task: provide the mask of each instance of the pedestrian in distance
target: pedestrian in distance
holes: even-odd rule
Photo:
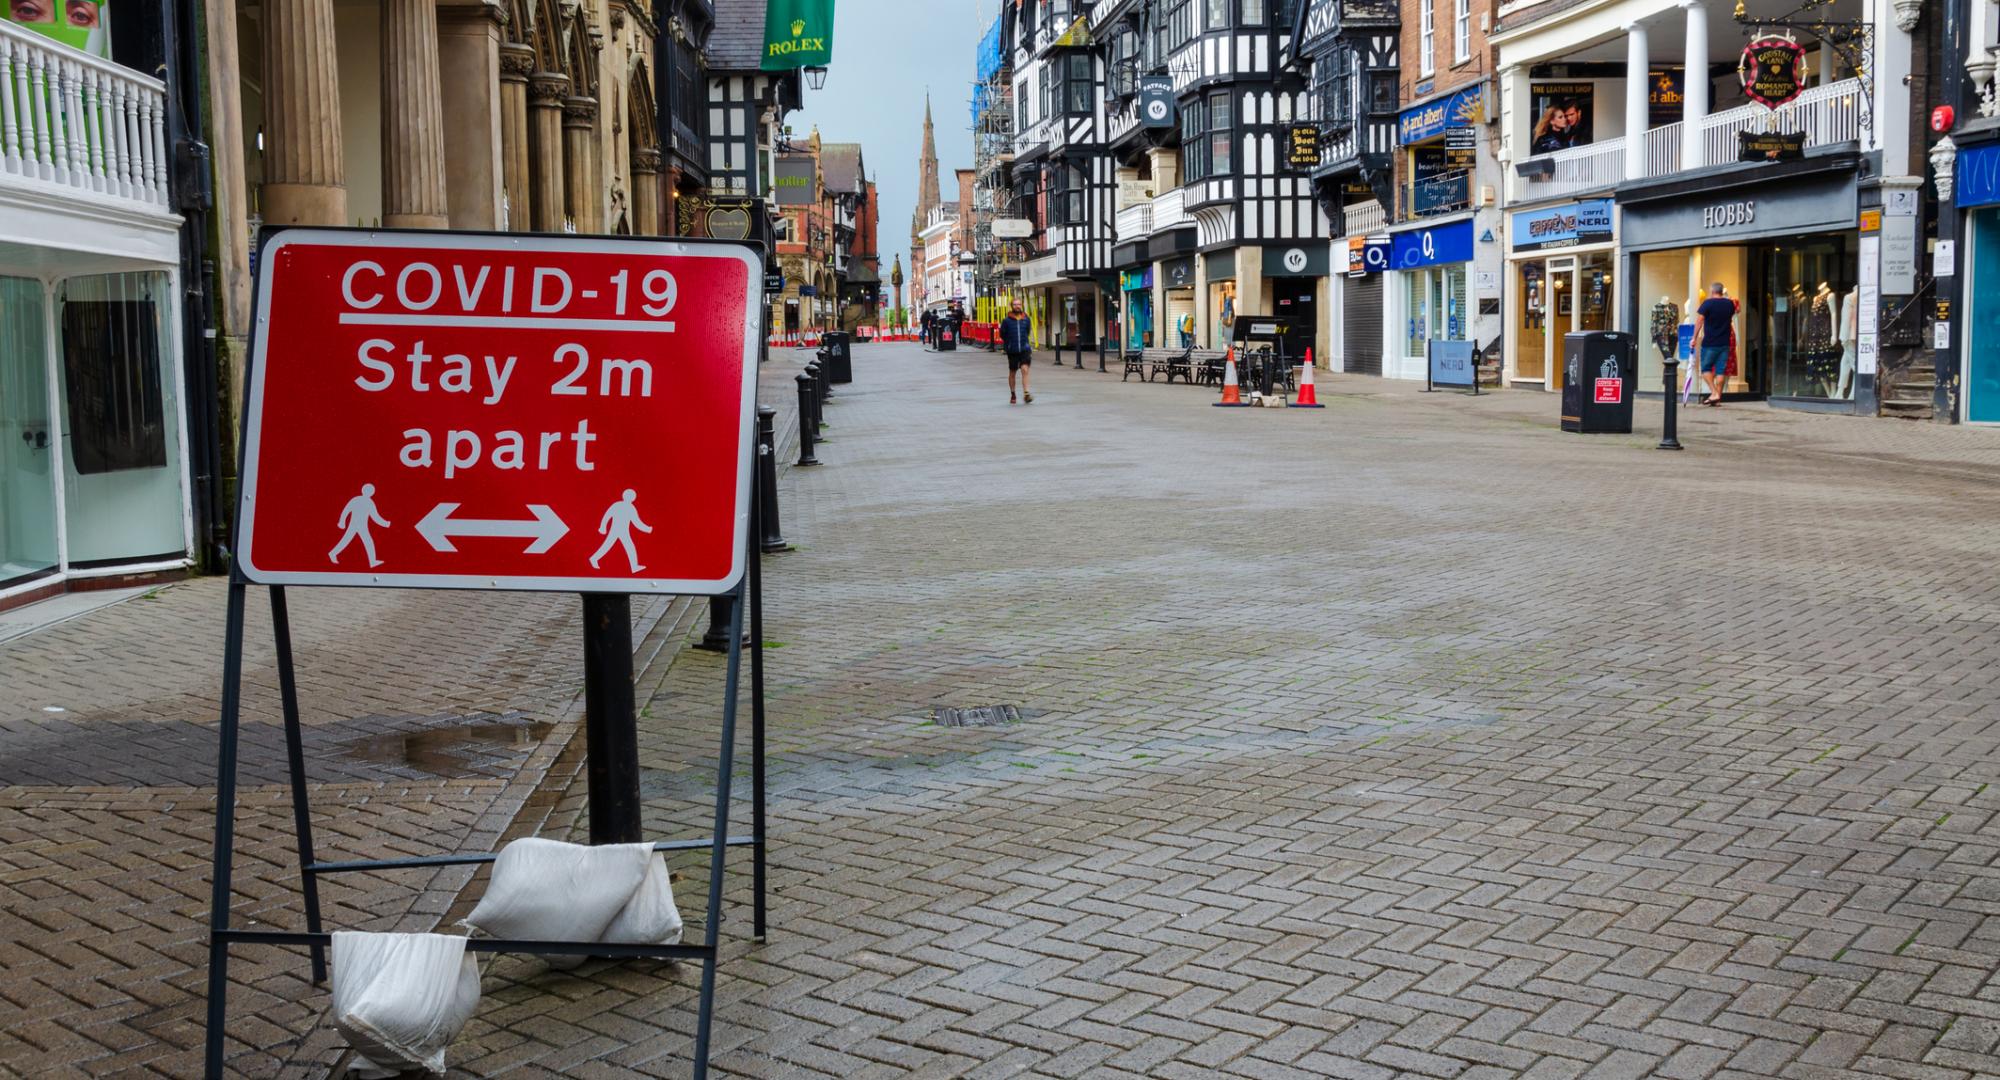
[[[1029,376],[1032,360],[1032,328],[1021,304],[1017,302],[1012,305],[1008,316],[1000,323],[1000,334],[1003,348],[1007,357],[1009,375],[1010,405],[1016,403],[1015,382],[1018,373],[1021,399],[1026,403],[1032,403],[1033,398],[1029,388]]]
[[[1719,406],[1722,402],[1733,330],[1733,321],[1738,309],[1737,303],[1726,296],[1726,289],[1720,281],[1711,285],[1708,296],[1697,308],[1693,346],[1698,358],[1699,369],[1709,388],[1709,396],[1701,403],[1707,406]]]
[[[934,317],[931,311],[927,310],[922,313],[921,320],[921,339],[926,349],[932,348],[932,333],[934,322]]]

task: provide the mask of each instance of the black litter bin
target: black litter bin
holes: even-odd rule
[[[1574,433],[1632,433],[1636,368],[1636,338],[1631,334],[1618,332],[1591,331],[1569,333],[1564,336],[1564,384],[1562,392],[1562,430]]]
[[[846,332],[835,331],[826,333],[823,337],[823,352],[826,362],[830,382],[838,384],[852,383],[851,335]]]
[[[957,331],[948,322],[936,330],[936,350],[941,351],[955,351],[957,347]]]

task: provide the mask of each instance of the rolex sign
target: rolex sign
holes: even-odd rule
[[[1148,128],[1172,128],[1176,124],[1172,78],[1168,76],[1147,76],[1141,79],[1139,105],[1141,125]]]

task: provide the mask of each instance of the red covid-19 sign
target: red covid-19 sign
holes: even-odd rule
[[[259,583],[715,594],[732,589],[743,571],[747,536],[762,258],[752,247],[675,240],[294,229],[275,233],[262,248],[245,427],[236,559],[244,577]]]

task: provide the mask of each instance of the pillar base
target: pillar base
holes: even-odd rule
[[[347,225],[345,185],[326,185],[268,182],[262,185],[261,198],[263,220],[266,225]]]

